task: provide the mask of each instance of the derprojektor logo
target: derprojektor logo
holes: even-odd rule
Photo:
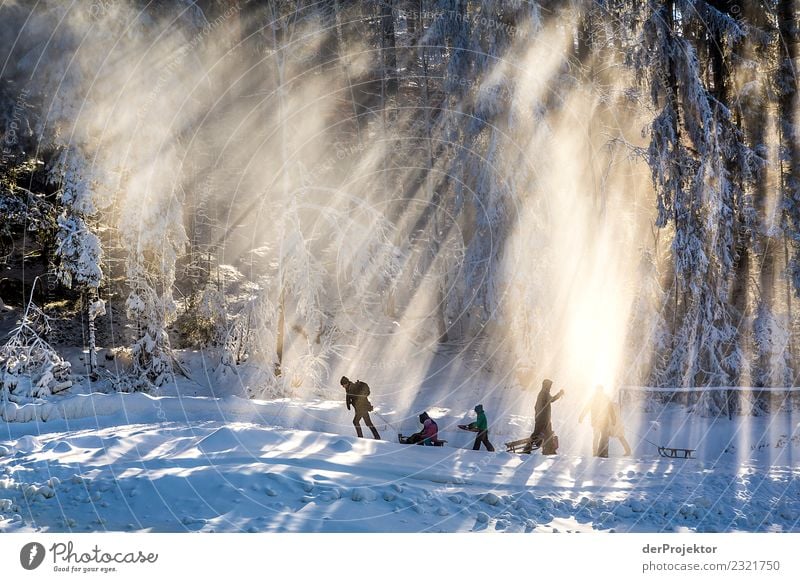
[[[43,545],[37,542],[31,542],[24,545],[20,553],[20,562],[23,568],[27,570],[33,570],[41,565],[45,557],[45,549]]]

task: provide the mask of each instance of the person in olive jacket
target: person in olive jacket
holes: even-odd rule
[[[474,410],[477,414],[477,420],[469,425],[468,425],[471,430],[475,430],[478,434],[476,436],[473,447],[473,450],[479,450],[481,445],[483,443],[487,450],[493,453],[495,450],[488,438],[488,422],[485,413],[481,404],[474,406]]]
[[[377,430],[373,424],[369,414],[374,408],[368,398],[370,391],[368,384],[359,380],[352,382],[345,376],[341,376],[340,383],[344,388],[346,393],[346,406],[349,411],[352,405],[355,412],[353,422],[358,437],[363,438],[360,422],[363,419],[366,425],[372,433],[374,439],[379,440],[380,436]]]

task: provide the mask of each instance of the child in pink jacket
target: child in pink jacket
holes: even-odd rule
[[[434,420],[430,418],[426,411],[419,415],[419,421],[423,424],[423,428],[421,431],[410,436],[407,441],[410,444],[418,444],[428,446],[434,446],[434,441],[438,439],[438,426]]]

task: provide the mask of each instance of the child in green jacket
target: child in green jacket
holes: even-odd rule
[[[481,404],[475,406],[474,410],[477,414],[477,420],[469,425],[469,429],[477,430],[477,435],[473,446],[473,450],[479,450],[482,442],[488,451],[493,452],[495,450],[488,438],[488,422],[485,413]]]

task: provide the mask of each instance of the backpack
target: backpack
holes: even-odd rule
[[[350,388],[350,393],[354,396],[361,396],[368,397],[370,394],[370,389],[367,383],[366,383],[357,379]]]

